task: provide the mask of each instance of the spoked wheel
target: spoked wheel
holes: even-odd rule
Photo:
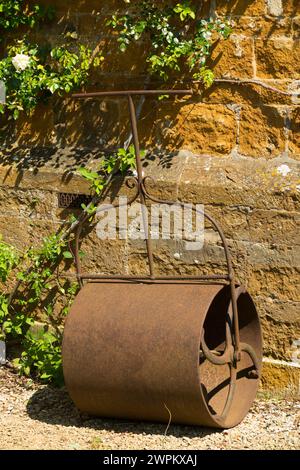
[[[212,306],[206,317],[202,334],[200,354],[200,371],[202,391],[209,411],[216,422],[222,427],[231,427],[239,423],[249,410],[256,393],[260,376],[262,353],[260,326],[255,307],[249,295],[242,285],[235,289],[238,307],[241,340],[240,347],[240,361],[235,358],[235,338],[234,334],[232,300],[228,299],[228,306],[226,316],[216,312],[226,300],[220,297]],[[224,313],[224,307],[220,310]]]

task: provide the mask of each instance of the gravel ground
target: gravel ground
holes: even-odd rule
[[[257,400],[243,423],[234,429],[223,431],[216,431],[203,428],[171,425],[166,436],[164,434],[167,426],[154,424],[95,419],[80,415],[71,402],[65,390],[58,390],[50,387],[37,385],[31,381],[19,377],[6,368],[0,367],[0,449],[18,449],[115,450],[131,450],[144,449],[152,450],[235,449],[300,449],[300,401],[276,400]]]

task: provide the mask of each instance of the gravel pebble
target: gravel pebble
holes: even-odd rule
[[[234,429],[222,431],[205,428],[171,425],[166,436],[164,434],[166,429],[165,425],[91,418],[78,412],[64,389],[59,390],[51,387],[38,385],[27,379],[22,378],[6,368],[0,366],[0,449],[27,449],[104,450],[136,450],[140,449],[153,450],[246,449],[287,449],[300,450],[300,401],[277,399],[263,400],[258,398],[244,421]]]

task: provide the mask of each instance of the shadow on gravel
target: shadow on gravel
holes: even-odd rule
[[[124,433],[164,435],[166,429],[166,424],[139,422],[131,422],[122,420],[104,419],[94,418],[80,413],[75,407],[65,389],[58,389],[51,387],[45,387],[34,394],[27,403],[27,412],[30,418],[44,423],[65,426],[88,428],[98,430],[103,430]],[[202,437],[221,432],[220,430],[197,427],[173,425],[171,424],[167,433],[168,436],[193,438],[191,437]]]

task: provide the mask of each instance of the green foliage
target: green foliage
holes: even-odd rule
[[[196,16],[196,13],[194,9],[192,7],[191,9],[190,1],[185,1],[181,3],[179,3],[175,6],[174,11],[175,13],[179,14],[181,21],[184,21],[189,17],[195,20]]]
[[[14,365],[22,375],[33,375],[42,381],[51,382],[60,385],[63,379],[62,374],[61,348],[62,336],[59,325],[68,313],[69,309],[78,290],[78,284],[69,282],[61,283],[55,271],[59,263],[73,259],[73,253],[66,248],[73,239],[63,236],[60,232],[44,238],[42,245],[37,249],[30,248],[20,255],[12,246],[0,241],[0,280],[4,285],[12,273],[21,283],[22,287],[12,303],[8,293],[3,292],[0,296],[0,325],[2,325],[2,332],[1,337],[8,341],[12,339],[18,340],[21,346],[21,355],[14,360]],[[79,168],[79,173],[90,182],[93,195],[100,196],[107,184],[107,178],[119,170],[123,174],[135,168],[135,151],[133,145],[127,149],[121,148],[113,155],[108,156],[102,161],[98,172],[83,168]],[[35,324],[37,313],[42,308],[44,313],[46,326],[37,330]],[[86,213],[93,215],[96,208],[93,203],[83,207]],[[58,303],[60,307],[60,313],[55,312],[55,307]],[[74,222],[73,218],[70,223]]]
[[[0,110],[2,114],[6,112],[16,120],[24,110],[29,115],[39,102],[45,100],[55,93],[61,95],[79,88],[87,82],[91,68],[98,67],[103,59],[100,54],[94,54],[88,47],[81,44],[74,46],[74,39],[78,38],[76,33],[69,32],[63,36],[73,41],[72,48],[69,44],[53,48],[45,45],[41,46],[30,43],[27,34],[23,34],[23,39],[12,44],[8,41],[4,56],[0,61],[0,80],[4,82],[6,89],[6,104],[0,104]],[[50,6],[46,7],[21,0],[5,0],[0,2],[0,29],[13,30],[22,25],[32,28],[37,25],[40,20],[45,19],[53,20],[56,11]]]
[[[130,145],[128,149],[120,148],[115,154],[106,156],[100,163],[100,167],[98,172],[83,167],[78,169],[78,173],[90,183],[90,191],[95,196],[100,196],[106,188],[110,177],[119,171],[123,176],[129,171],[135,170],[136,166],[136,157],[134,145]],[[93,218],[97,208],[92,201],[88,206],[82,204],[82,208],[90,217],[90,222]],[[145,151],[140,152],[141,157],[145,156]]]
[[[206,87],[212,83],[213,72],[207,68],[207,60],[210,56],[212,44],[219,38],[225,39],[230,35],[231,29],[228,21],[222,21],[221,19],[197,20],[196,13],[198,6],[198,2],[188,0],[178,3],[174,7],[159,4],[150,0],[144,0],[136,4],[132,9],[132,13],[122,16],[115,15],[108,21],[108,25],[119,32],[118,41],[122,52],[126,51],[130,43],[140,40],[144,36],[148,37],[151,45],[147,59],[150,73],[159,75],[162,79],[167,80],[171,72],[183,72],[186,63],[194,79],[201,79]]]
[[[3,241],[2,237],[0,233],[0,282],[5,283],[12,269],[17,265],[19,260],[19,256],[15,248],[12,247]]]
[[[54,15],[54,10],[51,6],[47,7],[35,4],[30,6],[29,3],[23,0],[4,0],[0,2],[0,28],[7,30],[9,30],[17,28],[21,25],[25,25],[33,28],[40,20],[45,19],[53,19]]]
[[[28,331],[23,342],[23,352],[21,353],[21,357],[14,360],[14,364],[21,374],[29,376],[35,371],[40,380],[47,382],[51,380],[54,384],[59,386],[63,385],[62,361],[61,352],[61,338],[43,328],[36,332]]]
[[[68,246],[72,241],[70,234],[65,238],[61,232],[45,238],[40,249],[29,248],[23,254],[0,239],[0,282],[2,286],[0,297],[0,337],[8,341],[17,340],[21,347],[21,354],[13,361],[20,373],[34,376],[46,382],[62,383],[61,345],[62,337],[60,324],[67,314],[78,289],[78,284],[60,280],[56,270],[61,263],[67,263],[74,258]],[[172,72],[182,72],[187,64],[194,78],[202,81],[206,88],[212,84],[214,76],[207,64],[212,44],[219,38],[227,38],[230,33],[229,23],[220,19],[200,20],[196,18],[196,9],[198,2],[186,0],[165,6],[159,2],[145,0],[138,2],[130,14],[121,17],[114,15],[108,24],[120,34],[118,39],[121,51],[126,51],[129,45],[145,37],[149,38],[151,44],[147,60],[150,72],[166,80]],[[5,56],[0,62],[0,79],[6,84],[6,103],[0,106],[0,112],[17,119],[22,111],[29,115],[39,103],[54,94],[62,95],[78,88],[86,83],[92,66],[98,67],[103,58],[99,55],[95,56],[89,48],[80,44],[71,47],[64,45],[51,49],[33,44],[24,39],[7,46]],[[92,194],[100,198],[111,177],[119,171],[122,175],[136,168],[136,157],[133,145],[126,149],[122,148],[102,160],[98,172],[80,167],[79,172],[90,184]],[[13,30],[22,25],[32,28],[43,19],[53,19],[54,11],[51,7],[47,8],[21,0],[0,0],[0,29]],[[20,284],[14,293],[7,292],[9,277],[19,280]],[[92,203],[82,207],[86,213],[93,216],[97,207]],[[37,329],[35,323],[42,310],[45,327]],[[64,35],[73,40],[77,39],[77,34],[71,32]],[[69,224],[77,222],[73,216]]]
[[[135,149],[133,145],[131,145],[127,150],[123,148],[120,148],[117,153],[117,158],[120,164],[120,170],[122,174],[126,174],[129,170],[134,170],[136,167],[136,158]],[[145,151],[141,151],[140,154],[141,157],[144,157],[145,153]]]
[[[51,382],[55,385],[59,386],[63,385],[62,357],[61,353],[62,341],[62,330],[56,325],[53,305],[50,302],[45,309],[47,316],[47,325],[39,328],[34,328],[34,319],[30,325],[31,329],[23,329],[22,334],[22,352],[20,356],[13,361],[14,365],[18,370],[20,374],[29,376],[34,374],[38,379],[44,382]],[[70,307],[78,290],[78,283],[72,283],[66,288],[60,287],[62,296],[64,296],[64,304],[60,316],[64,318],[67,316]]]
[[[30,317],[25,313],[21,312],[17,312],[12,316],[10,315],[8,306],[7,301],[7,297],[2,304],[1,302],[0,321],[2,324],[2,335],[4,338],[8,336],[13,339],[17,339],[23,336],[30,326],[34,325],[34,318]]]
[[[14,247],[1,241],[0,246],[0,262],[2,289],[0,296],[0,320],[1,330],[0,337],[6,341],[17,340],[21,347],[21,355],[14,360],[14,364],[21,374],[32,375],[43,381],[51,381],[58,385],[62,383],[61,348],[62,334],[58,324],[67,315],[72,302],[78,290],[78,284],[67,281],[62,285],[55,275],[55,268],[61,260],[69,259],[69,252],[64,251],[68,243],[58,233],[45,238],[40,248],[35,250],[30,248],[20,255],[16,251]],[[5,292],[5,284],[11,274],[22,282],[22,288],[12,304],[10,301],[9,294]],[[35,323],[37,315],[37,311],[43,309],[46,327],[35,331]],[[60,304],[60,312],[54,312],[56,304]]]
[[[103,191],[104,186],[105,182],[104,177],[100,176],[97,172],[89,170],[90,169],[84,168],[80,168],[78,171],[81,176],[90,182],[90,188],[92,192],[98,195]]]
[[[51,288],[51,284],[48,283],[52,275],[51,267],[55,265],[61,256],[64,257],[63,251],[67,244],[66,240],[61,239],[60,234],[54,234],[44,238],[42,246],[38,249],[35,250],[31,248],[26,251],[22,258],[34,268],[29,271],[26,269],[17,273],[17,280],[24,282],[29,286],[30,292],[30,296],[27,300],[27,304],[33,304],[39,301],[42,293],[45,289]],[[19,299],[19,304],[22,305],[23,301]]]
[[[130,145],[129,149],[121,148],[113,155],[106,156],[105,159],[101,161],[99,171],[98,173],[87,168],[79,168],[78,171],[81,176],[87,180],[90,184],[90,189],[92,193],[96,195],[100,195],[103,191],[107,184],[107,179],[113,172],[118,170],[124,175],[130,170],[134,170],[136,167],[136,158],[134,146]],[[145,151],[141,151],[141,158],[145,155]],[[86,210],[86,205],[82,207]]]
[[[205,88],[209,88],[213,83],[214,79],[214,75],[212,71],[207,67],[205,66],[201,68],[199,73],[198,74],[194,74],[194,78],[201,79]]]
[[[19,261],[19,256],[15,248],[2,241],[2,236],[0,236],[0,282],[5,284],[11,272],[17,265]],[[23,319],[17,318],[15,321],[15,328],[14,326],[9,318],[8,305],[8,295],[1,291],[0,296],[0,323],[1,327],[0,338],[2,338],[5,336],[5,332],[8,330],[14,333],[14,330],[19,331],[20,325],[23,321]]]
[[[90,69],[92,65],[97,66],[101,57],[93,58],[91,50],[85,46],[79,45],[78,52],[71,52],[63,46],[55,48],[50,51],[45,51],[45,49],[22,40],[13,45],[8,47],[7,53],[7,57],[0,61],[0,79],[6,84],[6,104],[0,105],[0,112],[4,113],[6,110],[10,112],[14,119],[18,118],[21,111],[30,114],[36,106],[38,102],[50,96],[56,92],[60,94],[68,93],[75,89],[80,87],[87,81]]]
[[[0,320],[1,330],[0,337],[4,338],[7,333],[11,334],[12,337],[16,337],[20,334],[22,334],[22,329],[24,325],[29,325],[29,322],[25,316],[21,314],[17,314],[12,319],[9,314],[8,298],[8,294],[4,292],[0,292]],[[5,284],[9,277],[11,272],[18,264],[20,260],[20,256],[19,255],[14,247],[2,241],[2,237],[1,236],[0,249],[0,280],[2,284]]]

